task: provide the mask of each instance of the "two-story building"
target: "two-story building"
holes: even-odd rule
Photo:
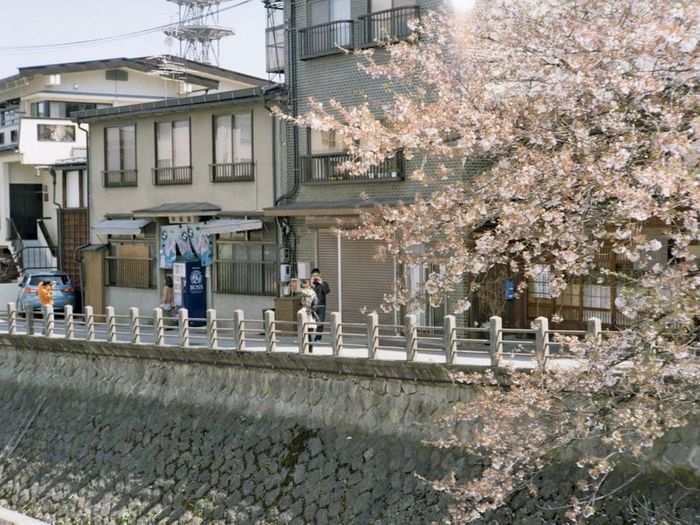
[[[261,81],[242,89],[127,106],[97,109],[77,113],[76,122],[89,124],[90,247],[83,251],[83,279],[85,283],[85,301],[100,311],[109,304],[124,314],[130,306],[140,306],[145,313],[162,304],[183,304],[181,297],[168,298],[168,293],[178,294],[178,262],[194,261],[201,266],[207,307],[232,314],[234,308],[243,308],[249,317],[259,319],[263,309],[271,307],[278,292],[279,262],[275,219],[263,217],[263,209],[273,206],[285,167],[284,152],[277,143],[281,126],[267,107],[282,104],[280,87]]]
[[[42,267],[60,267],[69,272],[76,281],[79,277],[77,250],[88,241],[87,218],[89,181],[86,176],[86,154],[89,125],[74,122],[71,117],[79,111],[110,108],[115,111],[121,106],[181,98],[195,94],[215,93],[265,84],[264,80],[213,66],[169,56],[138,58],[120,58],[19,68],[18,74],[0,80],[0,250],[11,253],[21,270]]]

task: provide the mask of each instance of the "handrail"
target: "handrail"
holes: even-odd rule
[[[52,240],[49,232],[45,224],[45,218],[39,218],[36,222],[44,238],[44,240],[52,255],[54,258],[56,255],[56,247]]]

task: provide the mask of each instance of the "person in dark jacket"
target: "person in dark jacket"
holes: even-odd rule
[[[322,333],[324,328],[323,324],[325,320],[326,314],[327,295],[331,293],[330,285],[323,280],[319,268],[314,268],[311,273],[311,283],[317,298],[315,306],[315,311],[318,323],[316,327],[316,332],[315,341],[320,341],[322,337]]]

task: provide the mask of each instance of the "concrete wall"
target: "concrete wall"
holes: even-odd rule
[[[0,335],[0,504],[55,523],[152,523],[209,524],[288,523],[399,524],[454,523],[449,514],[450,497],[434,489],[430,481],[454,471],[458,480],[477,475],[483,462],[455,450],[437,449],[425,443],[454,430],[436,423],[457,402],[470,402],[478,392],[471,386],[451,383],[452,369],[443,365],[372,361],[280,354],[197,351],[142,346],[97,344]],[[700,486],[700,449],[696,423],[675,433],[655,447],[656,470],[649,466],[657,485],[636,485],[605,500],[597,523],[632,523],[624,508],[631,495],[667,500],[672,490],[662,472],[682,472],[685,487]],[[491,516],[483,523],[564,523],[562,511],[582,470],[572,465],[551,470],[546,479],[535,480],[544,490],[538,498],[518,493],[502,513]],[[691,518],[700,514],[700,501],[693,496],[679,500],[677,508]],[[455,429],[464,438],[465,429]]]
[[[101,172],[105,169],[104,150],[104,128],[118,123],[101,123],[92,125],[90,136],[90,163],[91,225],[108,214],[123,213],[171,202],[209,202],[217,205],[226,211],[259,211],[273,204],[272,118],[261,102],[253,105],[230,106],[200,111],[171,113],[159,118],[144,118],[119,122],[124,124],[137,122],[137,152],[138,186],[129,188],[104,188]],[[254,113],[253,141],[254,145],[255,181],[249,182],[211,183],[209,166],[213,161],[213,142],[212,115],[250,112]],[[193,171],[193,181],[192,185],[156,186],[153,182],[152,170],[155,166],[155,122],[159,121],[187,119],[191,118],[191,160]]]

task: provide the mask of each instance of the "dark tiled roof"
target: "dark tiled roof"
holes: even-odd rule
[[[164,203],[155,207],[136,210],[133,211],[134,214],[152,214],[156,215],[165,214],[190,214],[220,212],[221,210],[220,206],[205,202],[180,202],[176,203]]]

